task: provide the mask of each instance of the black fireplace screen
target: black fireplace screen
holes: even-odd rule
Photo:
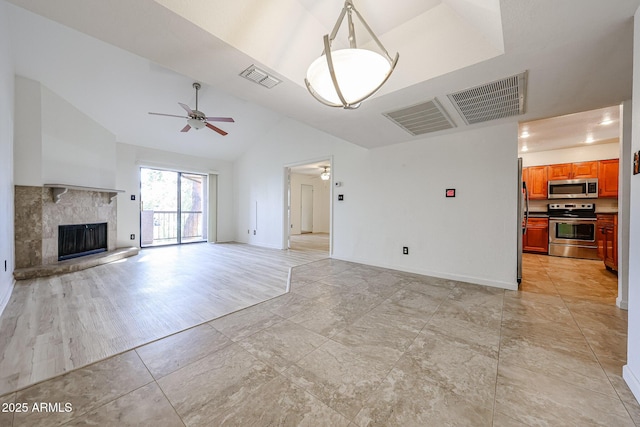
[[[63,225],[59,226],[58,250],[58,260],[63,260],[106,251],[107,249],[107,223],[97,223],[94,224]]]

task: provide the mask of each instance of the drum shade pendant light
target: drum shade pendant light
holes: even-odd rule
[[[395,67],[399,57],[398,53],[392,59],[380,41],[354,6],[352,0],[346,0],[344,6],[330,35],[324,35],[324,50],[321,57],[317,59],[309,66],[305,80],[306,87],[314,98],[325,105],[350,109],[358,108],[361,102],[371,96],[387,81]],[[357,48],[353,17],[354,12],[383,54],[369,50]],[[346,15],[348,20],[348,36],[350,48],[331,51],[331,45]]]

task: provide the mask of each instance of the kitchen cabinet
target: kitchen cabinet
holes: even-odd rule
[[[585,161],[587,162],[571,163],[548,165],[548,180],[562,180],[573,179],[598,178],[598,161]]]
[[[598,162],[598,176],[599,180],[598,185],[598,192],[599,197],[608,198],[618,198],[618,183],[619,161],[618,159],[612,159],[610,160],[602,160]]]
[[[618,232],[617,219],[617,214],[597,214],[596,233],[596,237],[598,248],[598,255],[604,262],[607,269],[617,271],[618,260],[617,245],[617,236]]]
[[[532,200],[543,199],[547,199],[548,188],[547,183],[548,182],[547,175],[547,166],[534,166],[532,167],[523,168],[523,181],[526,182],[529,193],[529,198]]]
[[[571,178],[572,167],[572,163],[567,163],[563,164],[556,164],[548,166],[548,180],[565,180]]]
[[[548,232],[548,218],[529,218],[527,224],[527,230],[523,237],[523,251],[547,254],[548,252],[548,239],[549,241]]]
[[[598,161],[585,161],[587,162],[572,163],[572,170],[570,179],[579,179],[594,178],[598,178]]]

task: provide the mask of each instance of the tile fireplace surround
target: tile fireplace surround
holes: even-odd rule
[[[53,188],[30,186],[15,186],[15,260],[17,269],[54,264],[58,263],[58,225],[64,225],[106,222],[108,226],[107,230],[108,250],[116,249],[117,214],[116,201],[109,192],[95,191],[70,190],[59,198],[58,203],[54,203]]]

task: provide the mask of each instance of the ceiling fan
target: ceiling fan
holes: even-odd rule
[[[149,114],[154,115],[167,116],[172,117],[187,118],[187,125],[180,132],[188,132],[192,127],[198,130],[205,127],[213,130],[223,136],[227,135],[228,133],[221,129],[209,123],[209,121],[222,122],[234,122],[234,118],[224,117],[208,117],[202,112],[198,110],[198,92],[201,87],[199,83],[195,82],[192,86],[196,91],[196,105],[194,111],[184,103],[177,103],[187,112],[188,116],[183,116],[168,114],[149,112]]]

